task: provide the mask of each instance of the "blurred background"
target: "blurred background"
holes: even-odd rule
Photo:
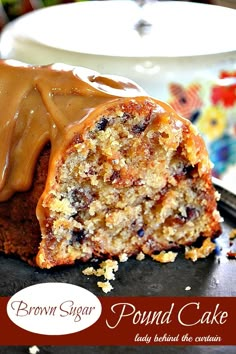
[[[34,10],[37,9],[49,6],[66,3],[78,2],[87,0],[76,0],[72,1],[68,0],[0,0],[0,31],[6,23],[13,20],[21,15]],[[186,0],[184,1],[193,2],[211,4],[225,6],[233,8],[236,8],[236,0]],[[164,0],[155,0],[158,1],[166,1]],[[176,0],[181,1],[183,0]]]

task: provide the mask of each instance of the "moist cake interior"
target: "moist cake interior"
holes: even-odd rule
[[[43,238],[37,260],[41,266],[50,267],[55,264],[73,263],[75,259],[87,260],[94,256],[103,257],[117,257],[123,254],[130,256],[142,252],[150,255],[159,251],[190,244],[197,240],[199,236],[207,237],[219,233],[218,220],[214,211],[216,204],[209,173],[203,169],[206,161],[199,159],[199,141],[192,137],[189,126],[175,116],[168,113],[160,106],[156,106],[152,100],[142,100],[137,99],[126,102],[114,103],[94,119],[85,130],[76,130],[73,144],[70,144],[57,165],[55,175],[42,197],[38,207],[38,214],[44,215],[40,226],[43,231]]]

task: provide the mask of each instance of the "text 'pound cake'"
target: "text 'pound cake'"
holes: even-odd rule
[[[135,84],[123,78],[101,75],[90,70],[57,64],[49,66],[31,66],[14,61],[1,61],[0,66],[0,102],[1,118],[0,143],[0,250],[8,254],[15,254],[32,264],[45,268],[66,264],[72,264],[77,260],[86,261],[94,257],[117,259],[141,254],[157,257],[161,252],[180,247],[193,245],[199,239],[211,241],[221,233],[220,219],[216,202],[217,196],[211,182],[211,166],[203,140],[189,121],[177,115],[167,104],[150,97]]]

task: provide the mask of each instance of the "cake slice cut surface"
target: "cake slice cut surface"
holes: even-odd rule
[[[203,141],[189,122],[179,117],[164,104],[148,97],[139,97],[131,99],[118,99],[100,107],[81,125],[73,127],[70,133],[73,139],[59,150],[53,158],[55,167],[38,205],[37,212],[43,236],[37,259],[38,264],[43,267],[72,263],[77,259],[85,261],[94,257],[105,258],[114,257],[118,258],[125,254],[129,257],[141,253],[152,255],[161,251],[192,244],[200,237],[215,237],[220,233],[219,214],[216,208],[216,196],[211,180],[211,167]]]

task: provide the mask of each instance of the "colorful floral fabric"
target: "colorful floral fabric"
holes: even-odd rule
[[[194,82],[185,87],[177,83],[170,83],[169,88],[170,97],[169,102],[178,113],[191,121],[195,124],[205,140],[211,159],[214,165],[213,174],[223,179],[229,168],[232,174],[232,165],[236,177],[236,71],[229,72],[224,70],[220,72],[218,77],[215,81],[210,83],[206,86],[202,87],[200,83]]]
[[[225,110],[221,108],[223,107],[217,106],[208,106],[202,113],[196,124],[200,132],[201,132],[206,136],[209,141],[214,141],[221,138],[222,137],[227,126],[227,116]]]
[[[219,80],[217,85],[213,86],[211,92],[211,99],[212,103],[216,105],[218,104],[222,104],[225,108],[232,107],[236,104],[236,71],[231,73],[230,72],[222,71],[220,74],[220,80]]]

